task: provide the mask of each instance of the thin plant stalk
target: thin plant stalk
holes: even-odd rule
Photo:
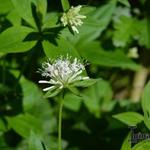
[[[59,111],[59,116],[58,120],[59,118],[58,123],[58,150],[62,150],[62,142],[61,135],[62,121],[62,115],[63,103],[63,99],[60,100]]]

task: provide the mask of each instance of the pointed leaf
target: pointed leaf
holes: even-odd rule
[[[34,134],[34,132],[31,132],[29,140],[29,150],[44,150],[40,139],[38,136],[39,135]]]
[[[59,57],[57,56],[64,55],[66,56],[68,53],[70,56],[79,57],[78,53],[71,43],[70,43],[66,40],[64,38],[60,37],[59,39],[56,39],[56,43],[52,43],[48,41],[43,41],[42,45],[43,44],[44,51],[47,57],[51,59],[54,59]]]
[[[36,24],[33,17],[32,12],[31,4],[31,0],[12,0],[12,2],[15,8],[18,13],[18,16],[19,14],[21,18],[22,18],[28,23],[36,29],[36,27],[37,29]]]
[[[149,129],[150,129],[150,100],[149,102],[150,94],[150,83],[149,81],[145,88],[142,96],[142,106],[144,114],[144,122]]]
[[[149,150],[150,148],[150,141],[149,140],[145,140],[135,145],[132,149],[133,150]]]
[[[134,126],[143,121],[144,119],[144,117],[142,115],[135,112],[123,112],[125,113],[116,114],[118,115],[113,115],[113,119],[114,118],[130,126]]]
[[[99,79],[86,79],[88,80],[78,81],[74,83],[73,82],[73,86],[82,87],[87,87],[92,85],[99,81]]]
[[[11,53],[22,52],[30,50],[36,43],[35,41],[23,41],[29,33],[33,32],[34,31],[30,28],[21,26],[13,26],[15,27],[11,27],[6,30],[0,34],[0,52],[3,53]]]
[[[64,11],[68,10],[70,7],[69,1],[67,0],[61,0],[62,7]]]
[[[39,135],[41,134],[42,130],[41,125],[37,119],[38,118],[33,117],[32,115],[26,114],[20,114],[20,115],[13,117],[7,117],[6,119],[8,122],[9,126],[13,129],[19,134],[23,137],[29,137],[31,131],[33,131]]]

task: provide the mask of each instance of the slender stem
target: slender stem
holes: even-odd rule
[[[60,100],[59,112],[59,116],[58,129],[58,150],[61,150],[62,148],[62,144],[61,135],[62,121],[62,113],[63,103],[63,99]]]
[[[130,97],[132,102],[139,102],[140,100],[141,95],[144,88],[144,86],[146,82],[147,78],[149,74],[149,72],[148,68],[146,68],[142,66],[139,71],[135,73],[133,84],[133,88],[131,92],[131,97]]]

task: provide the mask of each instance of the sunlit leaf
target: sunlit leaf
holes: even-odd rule
[[[134,126],[143,121],[144,119],[144,118],[141,114],[134,112],[124,112],[119,114],[113,115],[114,118],[130,126]]]

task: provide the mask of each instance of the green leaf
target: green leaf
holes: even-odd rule
[[[64,107],[65,107],[71,110],[76,112],[79,111],[81,104],[81,102],[82,98],[71,93],[69,93],[65,95],[64,100]]]
[[[31,4],[31,0],[12,0],[12,2],[15,8],[18,13],[18,16],[19,14],[21,18],[22,18],[33,27],[36,29],[37,29],[36,24],[33,17],[32,12]]]
[[[44,150],[42,144],[42,143],[39,137],[37,137],[39,136],[33,133],[35,132],[31,132],[29,140],[29,150]]]
[[[11,0],[7,0],[3,1],[5,0],[0,0],[0,14],[5,14],[9,12],[9,11],[13,9],[13,4],[12,6]]]
[[[80,53],[83,58],[85,58],[90,62],[94,64],[95,64],[107,67],[119,67],[125,69],[138,70],[139,68],[139,66],[127,57],[123,52],[118,50],[119,51],[106,51],[100,47],[100,46],[99,42],[91,42],[89,43],[80,45],[78,48]]]
[[[135,35],[137,30],[136,27],[137,20],[133,19],[135,18],[125,16],[121,16],[119,21],[116,21],[114,24],[115,32],[114,30],[113,38],[113,42],[115,46],[120,47],[124,47],[131,42],[132,36],[133,35],[134,37],[134,33]]]
[[[7,117],[6,120],[8,121],[9,127],[13,129],[19,134],[23,137],[25,137],[25,138],[30,136],[30,132],[33,131],[39,135],[41,135],[42,132],[41,123],[39,123],[38,119],[32,116],[33,115],[25,114],[20,114],[20,115],[13,117]]]
[[[118,1],[128,7],[130,7],[130,4],[128,0],[118,0]]]
[[[62,90],[63,89],[55,88],[51,90],[50,90],[47,92],[46,93],[44,96],[44,98],[48,98],[57,96]]]
[[[22,87],[23,93],[23,105],[24,111],[26,111],[35,110],[35,106],[38,105],[39,102],[41,101],[45,101],[45,99],[43,97],[42,91],[38,88],[36,84],[22,77],[20,82]]]
[[[74,86],[67,86],[66,88],[71,92],[76,95],[79,96],[80,94],[79,90]]]
[[[143,141],[135,145],[132,149],[133,150],[149,150],[150,148],[150,141],[148,140],[144,140],[146,141]]]
[[[17,10],[12,10],[7,16],[6,18],[12,23],[12,25],[16,26],[21,25],[21,19],[17,12],[15,11]]]
[[[138,40],[140,45],[147,47],[145,48],[150,48],[150,33],[149,29],[150,23],[149,19],[145,19],[141,20],[138,22],[136,24],[138,31],[138,36],[137,34],[138,38],[137,37]]]
[[[81,94],[81,95],[83,99],[83,101],[85,105],[89,111],[91,113],[95,115],[95,117],[98,117],[99,118],[101,114],[101,110],[103,106],[104,102],[106,104],[107,102],[107,109],[104,110],[107,111],[111,108],[108,105],[108,101],[109,103],[112,99],[112,90],[109,83],[107,81],[100,79],[102,80],[100,80],[93,85],[85,89]]]
[[[49,13],[47,13],[44,19],[42,28],[43,30],[49,28],[53,28],[59,26],[57,25],[59,18],[59,13],[53,12]]]
[[[61,0],[61,4],[62,4],[63,11],[67,11],[70,7],[69,1],[67,0]]]
[[[127,137],[125,139],[121,147],[121,150],[131,150],[131,142],[129,141],[131,138],[131,133],[129,133]]]
[[[41,14],[42,18],[43,19],[44,19],[46,15],[47,11],[47,0],[31,0],[36,6],[37,12],[40,17]]]
[[[149,99],[150,95],[150,83],[149,81],[145,88],[142,96],[142,106],[144,114],[144,122],[146,126],[150,129],[150,118],[149,120],[150,116],[150,103]]]
[[[116,114],[118,115],[113,115],[113,119],[114,118],[130,126],[134,126],[143,121],[144,119],[144,117],[142,115],[135,112],[123,112],[125,113]]]
[[[98,79],[86,79],[88,80],[78,81],[74,83],[73,82],[73,86],[82,87],[86,87],[91,86],[100,80]]]
[[[52,43],[48,41],[44,41],[42,42],[44,50],[45,53],[47,57],[51,59],[55,59],[59,57],[57,56],[64,55],[66,56],[67,54],[71,56],[78,57],[79,57],[78,53],[71,43],[70,43],[66,40],[64,38],[60,37],[59,39],[56,39],[56,44],[54,43]]]
[[[30,28],[21,26],[13,26],[15,27],[11,27],[6,30],[0,34],[0,52],[3,53],[8,54],[6,53],[11,53],[22,52],[30,50],[36,43],[35,41],[23,41],[29,33],[33,32],[34,31]]]

